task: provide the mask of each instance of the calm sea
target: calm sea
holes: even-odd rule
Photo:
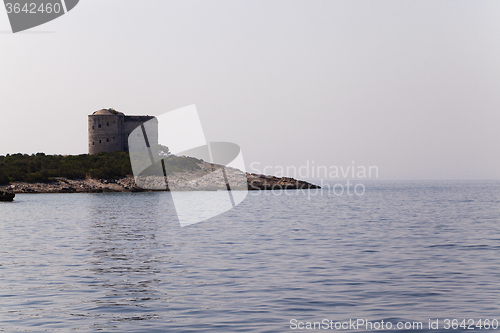
[[[331,325],[357,319],[390,324],[423,322],[422,332],[456,332],[462,329],[444,329],[445,319],[489,320],[492,326],[500,317],[500,181],[445,182],[368,182],[363,196],[301,191],[253,192],[235,209],[205,222],[183,228],[179,226],[169,193],[63,194],[17,194],[15,203],[0,203],[0,331],[29,332],[95,332],[292,332],[309,322],[332,321]],[[428,319],[439,320],[440,330],[428,330]],[[361,325],[359,331],[371,331]],[[407,331],[393,327],[392,331]]]

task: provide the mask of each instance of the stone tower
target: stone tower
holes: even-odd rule
[[[146,122],[156,118],[153,116],[125,116],[124,114],[113,109],[102,109],[88,116],[89,150],[90,155],[101,152],[128,151],[128,135],[136,128]],[[150,144],[158,144],[157,130],[155,135],[149,137]],[[157,120],[156,127],[157,129]]]

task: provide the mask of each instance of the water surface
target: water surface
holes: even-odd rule
[[[168,193],[66,194],[19,194],[14,203],[0,203],[0,331],[165,332],[290,332],[290,319],[303,321],[342,320],[362,318],[375,321],[423,321],[427,326],[428,318],[479,318],[500,319],[500,226],[499,222],[500,182],[372,182],[367,184],[364,196],[353,196],[301,191],[252,192],[238,208],[203,223],[180,228]]]

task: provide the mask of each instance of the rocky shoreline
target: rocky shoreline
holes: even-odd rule
[[[154,191],[152,190],[145,190],[137,186],[133,176],[129,176],[119,179],[95,179],[89,178],[78,180],[79,179],[56,178],[54,182],[46,183],[37,183],[15,182],[8,185],[0,186],[0,191],[9,191],[17,194],[22,193],[92,193],[115,192],[135,192]],[[260,190],[311,189],[320,188],[319,186],[307,182],[285,177],[279,178],[279,177],[255,174],[246,173],[247,183],[248,190]],[[190,173],[188,174],[175,175],[179,177],[167,177],[168,184],[172,187],[173,182],[180,182],[198,184],[196,180],[196,174]],[[190,187],[184,187],[184,190],[198,190],[194,185]],[[213,187],[212,190],[219,190],[224,188]],[[169,187],[165,190],[169,191]]]
[[[173,156],[163,159],[161,164],[146,165],[140,172],[139,178],[131,175],[125,176],[131,171],[124,171],[130,162],[129,156],[124,153],[94,156],[92,161],[88,161],[91,157],[83,155],[64,158],[60,156],[48,156],[41,154],[30,156],[17,154],[13,155],[17,160],[10,163],[10,173],[15,175],[16,167],[22,167],[27,168],[29,164],[45,163],[45,170],[33,171],[29,175],[26,170],[21,170],[28,176],[23,178],[11,176],[10,180],[19,179],[19,181],[5,182],[9,174],[4,171],[0,182],[8,185],[0,185],[0,191],[19,193],[88,193],[121,192],[168,191],[207,191],[230,190],[285,190],[315,189],[320,187],[310,183],[287,177],[279,177],[245,172],[233,167],[210,163],[202,160],[186,156]],[[64,163],[67,167],[59,170],[52,165]],[[41,177],[44,171],[46,177]]]

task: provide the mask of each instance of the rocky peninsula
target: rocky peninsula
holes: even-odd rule
[[[148,177],[135,179],[132,175],[117,177],[93,177],[89,174],[84,178],[52,177],[45,181],[13,181],[7,184],[0,185],[0,191],[7,191],[15,193],[89,193],[116,192],[133,192],[156,191],[154,190],[145,190],[143,186],[137,185],[146,182],[161,182],[167,185],[163,187],[157,186],[149,186],[158,190],[169,191],[223,190],[227,190],[227,184],[231,184],[233,190],[243,189],[254,190],[276,190],[309,189],[319,188],[320,186],[291,178],[249,173],[244,173],[239,170],[209,163],[201,160],[195,160],[196,165],[192,164],[186,169],[175,169],[171,165],[167,177],[148,179]],[[184,159],[191,159],[184,157],[176,157],[177,164]]]

